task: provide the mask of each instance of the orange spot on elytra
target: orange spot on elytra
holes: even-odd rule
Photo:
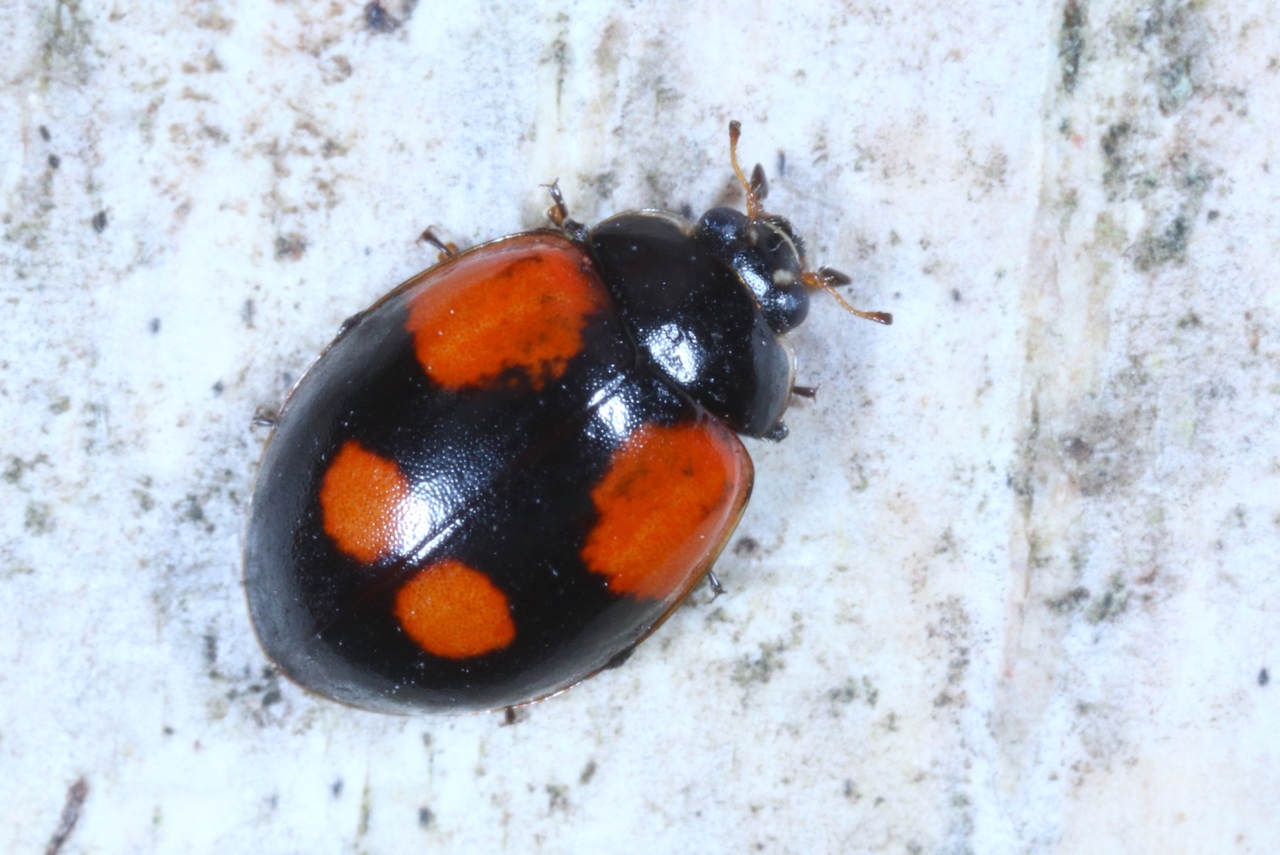
[[[534,234],[484,248],[482,252],[461,255],[433,272],[425,288],[411,298],[406,328],[413,336],[417,359],[429,377],[449,389],[490,383],[508,369],[521,369],[537,389],[563,375],[569,360],[582,349],[582,332],[591,316],[608,305],[608,295],[583,252],[563,239]]]
[[[406,634],[428,653],[450,659],[464,659],[495,651],[507,646],[515,637],[515,627],[511,617],[507,598],[486,575],[456,560],[444,560],[423,569],[402,586],[396,597],[394,612]]]
[[[612,456],[610,469],[591,494],[599,517],[580,554],[589,569],[606,576],[610,590],[650,599],[667,599],[682,596],[713,561],[731,533],[750,490],[752,467],[745,450],[733,432],[710,420],[701,424],[664,427],[647,423],[634,432]]]
[[[324,529],[341,551],[365,563],[372,563],[392,553],[396,547],[399,518],[403,506],[410,494],[409,484],[394,462],[367,450],[350,439],[340,449],[325,474],[320,491],[320,502]]]

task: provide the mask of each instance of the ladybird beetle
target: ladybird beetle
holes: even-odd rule
[[[625,659],[705,577],[739,521],[752,486],[753,465],[738,435],[777,440],[787,435],[780,419],[794,393],[792,353],[783,336],[808,314],[808,287],[830,291],[849,280],[835,270],[807,268],[803,243],[786,219],[763,212],[767,184],[760,166],[747,178],[737,160],[738,122],[730,123],[730,159],[748,209],[713,208],[694,224],[671,212],[647,210],[620,214],[589,229],[572,221],[554,183],[549,228],[518,234],[462,251],[423,234],[440,249],[441,262],[407,281],[344,324],[337,337],[298,381],[276,417],[254,487],[245,548],[245,582],[251,617],[262,647],[286,675],[311,691],[354,706],[384,712],[496,710],[543,699]],[[857,312],[861,316],[890,324],[887,313]]]

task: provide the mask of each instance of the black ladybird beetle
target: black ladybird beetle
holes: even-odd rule
[[[252,620],[264,649],[286,675],[317,694],[382,713],[490,711],[546,698],[622,660],[673,611],[705,576],[737,524],[752,486],[753,466],[737,434],[777,440],[787,434],[780,418],[793,393],[793,359],[782,336],[806,318],[809,287],[828,290],[849,280],[831,269],[808,270],[802,242],[787,220],[763,212],[766,183],[759,165],[748,180],[737,162],[738,123],[730,123],[731,166],[746,192],[746,213],[715,207],[694,224],[668,211],[622,213],[589,229],[571,221],[554,184],[551,228],[509,236],[462,252],[440,242],[441,263],[412,278],[352,319],[297,383],[277,415],[255,485],[245,551],[245,581]],[[887,314],[856,312],[886,324]]]

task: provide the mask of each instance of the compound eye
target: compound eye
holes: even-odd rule
[[[795,253],[803,268],[805,257],[805,245],[802,237],[796,233],[790,222],[781,216],[771,216],[764,221],[775,230],[787,238],[793,246]]]
[[[772,271],[782,269],[792,270],[798,274],[803,268],[803,258],[797,247],[793,236],[770,221],[753,222],[747,229],[745,236],[752,248],[759,252],[768,269]]]

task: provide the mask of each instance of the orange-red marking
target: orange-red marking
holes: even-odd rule
[[[753,470],[744,446],[730,430],[711,420],[699,424],[668,427],[646,424],[633,433],[613,455],[608,473],[591,493],[599,518],[580,554],[589,569],[606,576],[610,590],[650,599],[674,599],[684,594],[715,559],[733,529],[749,494]]]
[[[372,563],[395,552],[397,544],[397,531],[403,506],[410,496],[410,485],[394,462],[367,450],[355,441],[349,440],[341,448],[325,474],[320,491],[320,501],[324,529],[341,551],[365,563]]]
[[[402,586],[396,597],[394,612],[405,632],[422,648],[433,655],[451,659],[471,658],[501,649],[515,639],[515,629],[506,597],[486,575],[456,560],[443,560],[423,569]]]
[[[536,389],[562,376],[569,360],[582,349],[582,332],[590,317],[608,305],[608,295],[583,252],[563,238],[536,234],[521,236],[487,247],[484,252],[463,254],[430,272],[419,292],[411,298],[406,328],[413,336],[418,361],[429,376],[444,387],[453,389],[490,383],[505,371],[520,368]]]

